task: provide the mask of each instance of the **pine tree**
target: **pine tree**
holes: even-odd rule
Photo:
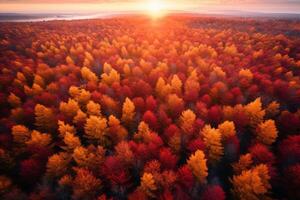
[[[204,153],[200,150],[197,150],[195,153],[190,156],[187,162],[188,166],[191,170],[194,175],[201,184],[205,183],[206,179],[206,178],[208,175],[208,170]]]
[[[223,154],[223,148],[221,140],[221,134],[218,129],[211,128],[210,125],[206,125],[202,130],[201,133],[208,152],[208,158],[210,162],[215,164],[217,162],[220,160]]]
[[[274,120],[266,120],[266,121],[259,124],[256,129],[257,139],[261,142],[267,145],[270,145],[275,142],[278,135],[278,132],[276,127],[275,122]]]
[[[131,123],[134,119],[135,113],[135,107],[132,101],[128,98],[126,98],[124,104],[123,102],[122,115],[122,121],[127,124]]]
[[[85,137],[91,140],[96,140],[100,142],[101,143],[105,142],[105,136],[107,133],[107,122],[106,118],[104,118],[96,116],[90,116],[87,120],[85,125],[84,127],[85,133]]]
[[[39,129],[39,130],[47,132],[51,132],[56,129],[56,126],[57,124],[55,116],[51,108],[48,108],[42,105],[38,104],[35,107],[35,124]]]

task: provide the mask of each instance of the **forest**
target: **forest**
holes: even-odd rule
[[[139,200],[153,199],[168,200],[219,200],[232,199],[243,200],[300,199],[300,21],[229,17],[225,18],[187,15],[172,15],[156,21],[146,16],[127,16],[104,19],[14,23],[0,23],[0,200],[68,200],[116,200],[120,199]]]

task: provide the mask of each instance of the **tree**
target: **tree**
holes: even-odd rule
[[[75,134],[76,132],[76,130],[74,126],[67,124],[63,121],[59,120],[58,121],[58,127],[59,135],[62,139],[68,131],[70,133],[72,134]]]
[[[14,142],[15,142],[19,144],[24,144],[26,142],[30,139],[30,135],[31,135],[29,130],[26,126],[22,125],[14,125],[12,128],[12,133]]]
[[[269,183],[270,176],[269,175],[268,168],[265,164],[261,164],[249,170],[244,171],[239,175],[235,175],[231,181],[233,185],[233,187],[232,192],[237,199],[249,200],[253,200],[266,199],[267,197],[268,191],[271,187]]]
[[[45,132],[52,131],[56,128],[57,121],[56,123],[56,121],[55,116],[51,108],[48,108],[42,105],[38,104],[35,107],[35,125],[42,131],[47,131]]]
[[[184,133],[189,135],[193,134],[194,130],[194,126],[195,124],[194,125],[196,118],[196,116],[193,111],[188,109],[188,110],[183,111],[181,115],[179,120],[180,122],[180,127]]]
[[[81,142],[79,137],[76,136],[72,133],[66,132],[65,136],[64,134],[64,138],[63,140],[66,145],[66,147],[65,148],[70,151],[74,150],[76,147],[81,146]]]
[[[153,175],[150,173],[144,173],[141,179],[141,189],[145,192],[147,196],[154,198],[155,196],[155,192],[157,189]]]
[[[195,153],[190,156],[187,162],[188,167],[190,168],[194,175],[201,184],[205,183],[206,179],[206,178],[208,175],[208,169],[206,163],[205,155],[204,155],[203,151],[199,150],[198,149]]]
[[[96,140],[100,142],[100,143],[104,143],[105,141],[105,136],[107,133],[107,122],[106,118],[95,116],[94,117],[93,115],[88,118],[84,127],[85,133],[85,137],[91,140]]]
[[[84,198],[93,199],[100,188],[101,190],[101,180],[97,178],[89,171],[85,169],[81,168],[75,168],[76,175],[73,182],[73,193],[72,198],[75,199],[80,199]]]
[[[89,68],[85,67],[84,67],[82,68],[81,69],[81,75],[83,78],[84,79],[87,81],[96,82],[98,82],[98,78],[95,73],[92,72]]]
[[[249,124],[252,128],[256,128],[257,125],[262,122],[265,115],[265,111],[262,109],[262,105],[261,100],[262,99],[258,98],[256,100],[250,103],[245,106],[245,111],[249,119]]]
[[[237,134],[236,133],[236,132],[234,123],[231,121],[227,121],[223,122],[224,123],[218,125],[218,129],[222,136],[222,138],[226,140],[227,139]]]
[[[182,92],[182,84],[183,86],[182,82],[177,75],[174,75],[171,81],[171,84],[172,92],[178,94],[179,96]]]
[[[90,100],[86,106],[87,110],[87,114],[91,115],[100,116],[101,114],[101,108],[100,104],[93,102],[95,101]]]
[[[256,129],[257,139],[261,142],[267,145],[270,145],[275,142],[278,135],[278,133],[274,120],[266,120],[265,122],[261,122],[257,127]]]
[[[60,111],[68,117],[73,118],[77,113],[80,108],[78,104],[78,102],[73,99],[69,99],[67,103],[63,102],[60,103],[60,108],[59,106]]]
[[[20,98],[13,93],[10,93],[9,97],[8,95],[8,100],[9,104],[13,107],[17,107],[21,105],[21,103],[22,103]]]
[[[25,143],[28,145],[35,146],[39,146],[46,147],[50,144],[52,139],[50,134],[44,133],[40,133],[39,131],[33,130],[31,133],[31,138]]]
[[[63,175],[67,170],[67,169],[69,162],[69,158],[68,154],[64,153],[58,153],[60,154],[55,154],[49,157],[47,164],[47,174],[52,177],[59,177]]]
[[[128,124],[133,121],[135,114],[135,107],[132,101],[128,98],[126,98],[124,104],[123,102],[122,115],[122,120],[124,123]]]
[[[211,128],[211,126],[210,125],[206,125],[202,130],[201,133],[204,142],[206,146],[206,148],[208,152],[208,158],[210,162],[214,163],[214,164],[220,160],[223,154],[223,148],[221,140],[221,134],[218,129]]]

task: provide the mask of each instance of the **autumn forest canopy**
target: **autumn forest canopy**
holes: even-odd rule
[[[300,21],[289,19],[268,19],[200,16],[196,15],[171,15],[158,19],[142,16],[125,16],[106,19],[13,23],[0,23],[0,199],[6,200],[99,199],[119,199],[140,200],[147,199],[176,200],[190,200],[194,199],[213,200],[235,199],[242,200],[300,199]]]

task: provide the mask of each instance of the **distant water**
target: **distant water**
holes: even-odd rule
[[[37,22],[44,21],[63,20],[73,20],[88,19],[103,18],[107,18],[121,14],[122,13],[115,13],[109,12],[111,13],[91,14],[29,14],[9,13],[0,13],[0,22]]]

